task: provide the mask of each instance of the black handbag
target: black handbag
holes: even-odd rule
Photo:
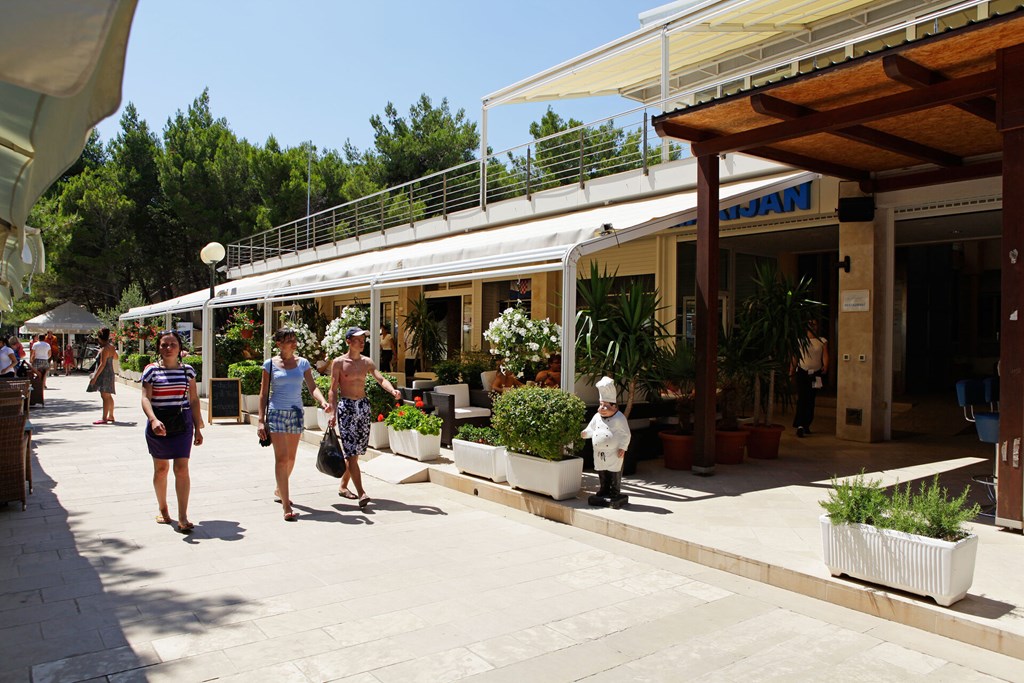
[[[182,408],[179,406],[175,408],[165,407],[153,409],[154,415],[165,426],[165,436],[169,437],[179,435],[186,432],[186,423],[184,414]]]
[[[325,432],[320,444],[316,465],[317,470],[324,474],[336,478],[341,478],[346,470],[342,446],[334,428],[330,427]]]

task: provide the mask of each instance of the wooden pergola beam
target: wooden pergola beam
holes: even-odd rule
[[[883,58],[883,68],[886,75],[891,79],[914,88],[932,85],[949,80],[939,72],[930,69],[900,55],[890,55]],[[996,105],[993,100],[983,97],[961,102],[954,105],[962,110],[992,123],[996,122]]]
[[[829,133],[856,125],[951,104],[987,95],[995,91],[997,74],[993,70],[946,81],[941,83],[813,114],[797,120],[782,122],[733,134],[692,143],[692,153],[696,156],[744,151],[818,133]]]
[[[1003,166],[1002,161],[996,160],[947,169],[938,169],[902,175],[874,179],[860,183],[860,189],[865,193],[870,194],[894,191],[987,177],[1001,176]]]
[[[960,166],[964,160],[959,156],[888,133],[860,125],[834,130],[834,135],[856,142],[868,144],[892,152],[944,167]],[[802,119],[819,112],[812,108],[786,101],[770,95],[761,93],[752,95],[749,101],[754,111],[763,115],[785,120]]]

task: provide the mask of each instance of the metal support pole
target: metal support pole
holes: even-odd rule
[[[480,168],[480,178],[479,205],[481,209],[486,209],[487,203],[487,157],[488,109],[485,101],[482,107],[481,116],[481,127]]]
[[[645,110],[643,120],[642,151],[642,161],[643,175],[649,175],[648,158],[648,114]],[[663,140],[663,146],[665,143]]]
[[[447,218],[447,177],[446,172],[442,174],[442,217]]]
[[[529,200],[531,197],[531,150],[528,146],[526,156],[526,198]]]
[[[581,127],[580,132],[579,168],[579,184],[581,189],[585,189],[584,170],[584,149],[585,131]]]
[[[376,332],[380,330],[382,322],[380,314],[381,302],[380,292],[378,283],[375,279],[370,285],[370,328],[367,335],[367,341],[370,346],[370,357],[374,364],[379,367],[380,361],[379,337]]]

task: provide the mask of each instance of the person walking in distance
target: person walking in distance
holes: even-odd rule
[[[800,358],[796,360],[791,371],[797,385],[797,400],[793,424],[797,437],[801,438],[810,433],[810,425],[813,420],[817,392],[823,387],[823,378],[827,377],[830,360],[827,339],[818,336],[818,321],[811,320],[806,331],[808,341]]]
[[[362,355],[366,342],[366,331],[356,327],[350,327],[346,332],[345,338],[349,350],[333,362],[329,395],[329,427],[337,424],[348,476],[356,487],[355,495],[343,483],[338,495],[358,500],[359,506],[364,507],[371,501],[363,489],[359,467],[359,457],[365,453],[368,443],[370,424],[370,414],[369,403],[365,393],[365,383],[367,375],[372,375],[379,384],[397,400],[401,398],[401,394],[380,372],[371,359]]]
[[[382,325],[380,332],[380,344],[381,372],[393,372],[392,362],[394,355],[394,338],[386,325]]]
[[[49,369],[52,347],[45,339],[44,334],[39,334],[36,341],[31,344],[30,351],[30,362],[37,371],[42,374],[42,382],[45,389],[46,377]]]
[[[114,398],[115,392],[114,369],[113,365],[118,355],[111,338],[111,332],[109,328],[101,328],[97,334],[100,345],[95,368],[92,374],[86,392],[101,392],[103,411],[102,418],[93,422],[94,425],[110,424],[114,423]]]

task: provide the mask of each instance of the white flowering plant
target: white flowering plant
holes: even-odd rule
[[[321,346],[326,353],[328,358],[334,358],[342,355],[348,351],[348,345],[345,340],[345,335],[348,328],[354,326],[363,329],[367,329],[369,322],[369,310],[363,307],[352,305],[343,308],[339,317],[331,321],[327,326],[324,337],[321,341]]]
[[[491,321],[483,336],[490,346],[490,353],[502,357],[505,369],[521,377],[527,362],[537,363],[556,353],[560,352],[562,335],[561,326],[547,319],[539,320],[530,319],[524,310],[518,306],[507,309],[497,318]]]

